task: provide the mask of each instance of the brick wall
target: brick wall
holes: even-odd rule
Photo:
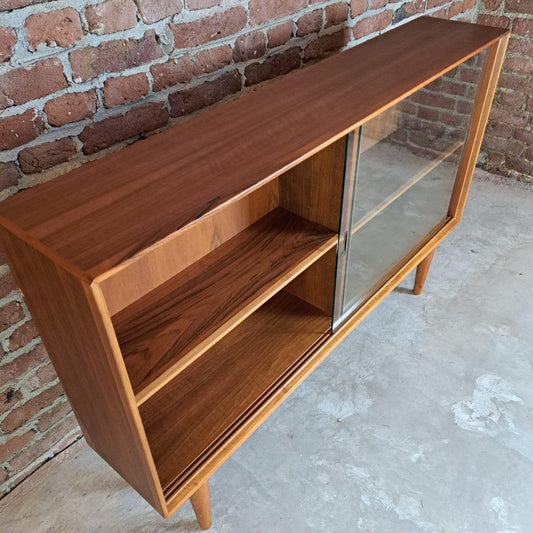
[[[487,170],[533,184],[533,0],[479,0],[478,23],[507,28],[511,30],[511,37],[507,54],[485,137],[479,164]]]
[[[355,0],[349,1],[289,0],[132,0],[80,1],[0,0],[0,199],[55,176],[179,121],[181,117],[231,96],[251,86],[287,72],[345,46],[352,46],[421,13],[472,21],[478,16],[474,0]],[[0,364],[0,495],[5,494],[49,458],[79,437],[80,433],[21,296],[6,266],[0,266],[0,346],[3,352]],[[507,100],[501,106],[514,106]]]

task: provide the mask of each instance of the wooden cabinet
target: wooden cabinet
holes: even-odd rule
[[[210,527],[208,478],[378,302],[418,265],[415,293],[421,292],[434,249],[461,217],[509,35],[500,29],[422,17],[361,45],[272,82],[233,101],[192,117],[179,125],[0,203],[1,243],[88,443],[165,517],[190,497],[202,527]]]

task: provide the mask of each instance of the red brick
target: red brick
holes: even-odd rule
[[[64,442],[57,450],[56,446],[63,438],[67,434],[78,426],[75,419],[72,415],[67,417],[57,426],[45,433],[41,439],[36,441],[30,446],[29,446],[15,458],[10,461],[10,467],[16,471],[22,471],[39,458],[43,458],[53,455],[51,450],[54,449],[54,453],[58,453],[67,446],[71,442]],[[29,475],[38,465],[30,471],[26,473]],[[73,437],[72,442],[77,438]]]
[[[59,140],[41,144],[37,146],[24,149],[18,155],[19,166],[24,173],[28,174],[41,172],[73,158],[77,153],[77,149],[76,142],[71,138],[64,138]]]
[[[487,161],[485,167],[491,170],[496,170],[502,172],[505,165],[505,157],[503,154],[490,150],[486,150]]]
[[[388,10],[366,18],[356,23],[353,29],[353,34],[355,39],[358,39],[375,32],[383,30],[389,26],[392,22],[393,15],[393,11]]]
[[[156,40],[154,30],[148,30],[141,39],[115,40],[102,43],[96,47],[88,47],[72,51],[69,55],[75,81],[81,80],[85,81],[106,72],[114,72],[137,66],[161,57],[163,53]]]
[[[34,49],[43,43],[49,46],[67,47],[72,45],[83,36],[80,18],[78,13],[73,8],[67,8],[59,10],[31,15],[27,18],[25,23],[26,35],[29,45]]]
[[[42,432],[46,431],[57,422],[71,413],[72,411],[71,407],[67,400],[59,403],[54,406],[48,411],[41,416],[38,423],[38,429]]]
[[[489,11],[493,11],[497,10],[500,6],[502,4],[503,0],[482,0],[485,9]]]
[[[10,271],[8,271],[0,276],[0,298],[5,298],[17,289],[16,283]],[[16,178],[12,184],[16,185],[18,180],[18,172]],[[15,165],[12,163],[8,163],[4,165]]]
[[[479,14],[477,21],[479,24],[496,27],[502,28],[506,29],[510,27],[511,23],[510,19],[504,16],[485,14]]]
[[[194,76],[198,77],[221,69],[231,63],[232,57],[232,50],[230,45],[224,45],[219,47],[203,50],[195,54],[194,58],[194,62],[192,67]]]
[[[150,24],[180,12],[182,8],[182,4],[181,0],[136,0],[139,10],[144,21]]]
[[[2,331],[3,331],[13,325],[25,318],[25,314],[20,302],[12,301],[1,307],[0,308],[0,327]]]
[[[12,162],[5,163],[0,163],[0,189],[5,189],[12,186],[16,186],[18,182],[19,174],[16,165]],[[4,292],[1,287],[2,287],[2,283],[0,280],[0,298],[5,296]],[[4,294],[4,296],[1,295]]]
[[[524,143],[529,146],[533,147],[533,131],[520,128],[515,129],[515,130],[513,135],[515,139]]]
[[[192,113],[200,109],[216,103],[224,98],[241,90],[241,77],[238,71],[223,74],[215,80],[206,82],[198,86],[173,93],[169,97],[169,102],[171,110],[171,116],[176,117]]]
[[[354,18],[360,15],[366,11],[368,6],[368,0],[351,0],[350,5],[350,13],[352,18]]]
[[[268,41],[268,47],[273,48],[284,45],[289,41],[292,36],[293,30],[293,25],[292,21],[287,21],[287,22],[280,24],[269,29],[267,33]]]
[[[443,80],[441,86],[441,90],[445,95],[449,95],[466,96],[466,91],[467,85],[453,81]]]
[[[1,429],[5,432],[11,432],[20,427],[37,415],[40,411],[44,409],[54,402],[56,398],[63,394],[62,384],[58,383],[57,384],[45,390],[39,394],[31,398],[23,404],[13,409],[4,419],[0,425]]]
[[[448,7],[448,12],[447,14],[449,18],[452,18],[458,15],[463,12],[463,4],[461,0],[460,2],[456,2],[452,4]]]
[[[506,58],[503,65],[503,70],[507,72],[512,72],[520,74],[531,74],[533,69],[533,61],[529,58],[518,57],[514,56],[511,56]],[[533,80],[531,83],[533,89]]]
[[[477,68],[461,67],[458,73],[459,80],[473,84],[477,86],[481,76],[481,70]]]
[[[223,0],[187,0],[187,2],[189,9],[194,10],[204,9],[220,5],[222,1]]]
[[[528,124],[529,116],[528,112],[518,111],[513,108],[505,106],[500,105],[492,108],[490,115],[491,120],[497,122],[506,123],[512,126],[524,127]]]
[[[157,92],[168,87],[174,86],[179,83],[185,83],[190,82],[193,78],[193,66],[190,57],[185,55],[179,58],[171,60],[165,63],[153,65],[150,70],[153,77],[153,90]]]
[[[522,36],[526,36],[530,37],[533,36],[533,19],[515,18],[513,22],[512,30],[513,34]]]
[[[85,118],[93,116],[96,110],[96,94],[94,90],[83,93],[69,93],[46,102],[44,109],[49,123],[53,126],[60,126],[72,122],[76,122]]]
[[[349,6],[345,3],[340,2],[326,7],[325,12],[326,23],[326,27],[340,24],[347,21],[349,13]]]
[[[0,446],[0,463],[4,463],[27,446],[34,440],[35,436],[35,431],[29,430],[23,434],[15,436],[6,441],[4,444]]]
[[[231,35],[241,30],[246,24],[246,13],[242,7],[235,7],[222,13],[220,13],[194,21],[186,23],[174,24],[169,25],[174,34],[174,44],[175,48],[188,48],[193,47]]]
[[[319,32],[322,28],[323,24],[323,19],[324,13],[322,9],[319,9],[303,15],[297,20],[296,25],[297,29],[296,34],[298,36],[302,36],[310,34]]]
[[[512,133],[512,129],[508,124],[504,124],[490,121],[487,127],[487,137],[492,135],[498,137],[506,138],[510,137]]]
[[[9,339],[9,350],[13,352],[23,347],[35,338],[39,336],[39,334],[32,320],[26,322],[17,328],[12,334]]]
[[[48,360],[48,357],[43,345],[38,345],[29,352],[20,355],[14,359],[0,366],[0,382],[3,384],[15,380],[24,374],[29,370]],[[11,405],[17,402],[10,401]],[[5,403],[5,397],[3,399]]]
[[[393,23],[397,23],[418,13],[422,13],[425,8],[425,0],[411,0],[413,1],[403,3],[399,8],[395,10],[393,17]]]
[[[18,389],[11,387],[1,393],[0,410],[0,416],[12,410],[15,405],[23,398],[22,392]]]
[[[523,54],[527,56],[533,56],[533,41],[528,40],[524,39],[511,38],[509,42],[508,49],[508,53],[516,53]]]
[[[529,77],[523,76],[519,76],[512,73],[504,72],[500,75],[499,82],[499,87],[504,88],[510,89],[529,94],[531,91],[531,81]]]
[[[78,137],[83,142],[83,150],[86,155],[91,154],[104,149],[116,143],[154,130],[163,127],[168,121],[168,113],[161,103],[153,102],[132,109],[123,115],[111,117],[87,126]]]
[[[349,40],[349,29],[343,29],[331,34],[320,37],[309,44],[304,51],[304,61],[314,60],[322,57],[327,54],[337,50],[345,45]]]
[[[439,110],[422,106],[419,106],[417,116],[421,119],[431,121],[437,121],[439,116]]]
[[[521,142],[508,139],[489,136],[484,141],[485,146],[490,149],[497,152],[504,153],[509,155],[520,156],[524,150],[524,146]]]
[[[121,76],[107,79],[104,83],[103,94],[103,99],[105,107],[110,108],[117,105],[121,105],[133,102],[145,97],[149,90],[149,84],[147,76],[143,73],[139,73],[131,76]]]
[[[259,24],[294,13],[306,7],[306,0],[250,0],[249,4],[250,20],[252,24]]]
[[[373,10],[374,9],[380,9],[386,6],[388,2],[388,0],[369,0],[369,9]]]
[[[7,27],[0,27],[0,62],[8,61],[12,55],[13,48],[16,42],[16,36],[14,32],[11,28]]]
[[[439,114],[439,121],[450,126],[455,127],[459,127],[463,126],[463,118],[454,112],[445,111],[440,109]]]
[[[68,86],[64,74],[61,62],[57,58],[53,58],[40,61],[28,67],[19,68],[8,72],[0,76],[0,110],[15,105],[19,105],[31,100],[47,95],[64,88]]]
[[[268,58],[264,61],[260,63],[254,63],[246,67],[245,71],[246,85],[250,86],[287,73],[299,67],[301,63],[300,49],[295,47],[274,55]]]
[[[522,107],[526,101],[526,95],[522,93],[515,91],[509,91],[507,92],[499,91],[497,97],[497,102],[503,105],[512,106],[510,107],[518,108]]]
[[[37,371],[37,377],[41,386],[44,386],[48,384],[57,379],[57,375],[53,366],[50,362],[42,367]]]
[[[235,62],[240,62],[249,60],[262,58],[266,52],[266,39],[265,35],[262,31],[258,30],[238,37],[235,43],[233,53],[233,58]]]
[[[506,166],[510,169],[516,171],[530,177],[533,176],[533,164],[522,157],[514,155],[508,155],[507,152],[505,158]]]
[[[108,34],[128,29],[134,27],[137,23],[137,10],[133,0],[108,0],[106,1],[88,6],[85,10],[85,16],[87,20],[89,31],[96,34]]]
[[[533,15],[533,2],[530,0],[505,0],[505,10],[508,11],[522,14],[526,14]]]
[[[428,10],[433,8],[441,6],[445,4],[451,0],[428,0],[427,4],[427,8]]]

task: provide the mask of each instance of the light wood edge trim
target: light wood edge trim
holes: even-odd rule
[[[295,267],[286,272],[284,276],[271,285],[259,296],[228,321],[220,327],[204,341],[179,359],[175,364],[135,395],[137,406],[141,405],[162,388],[181,372],[241,323],[262,305],[287,285],[311,265],[337,245],[338,236],[334,235],[318,249]]]
[[[463,213],[467,197],[484,134],[502,65],[504,60],[510,33],[508,31],[489,47],[480,83],[476,97],[470,123],[468,135],[460,161],[455,184],[448,212],[449,216],[461,218]]]
[[[201,465],[187,482],[167,499],[169,514],[174,513],[231,455],[260,425],[299,385],[354,328],[435,248],[458,223],[457,219],[449,219],[444,226],[402,265],[400,269],[390,277],[376,293],[372,296],[349,318],[332,334],[323,342],[302,366],[292,377],[289,383],[278,391],[262,406],[208,459]]]
[[[54,263],[58,265],[64,270],[79,280],[89,284],[93,281],[90,275],[86,272],[80,269],[74,265],[64,257],[60,255],[24,230],[10,220],[1,215],[0,216],[0,225],[4,227],[7,231],[11,233],[20,239],[46,257]]]
[[[221,204],[216,206],[200,217],[186,224],[177,230],[145,248],[112,268],[107,269],[103,262],[89,270],[89,274],[97,281],[100,282],[108,277],[116,274],[130,263],[135,261],[141,256],[151,251],[155,247],[163,245],[168,239],[172,239],[177,233],[196,224],[200,224],[204,216],[215,212],[232,202],[245,196],[288,171],[353,131],[362,125],[435,80],[490,46],[496,41],[501,40],[500,36],[489,41],[484,45],[476,49],[422,82],[418,84],[408,91],[378,108],[360,120],[345,128],[337,134],[322,141],[303,155],[280,168],[254,185],[240,192]]]
[[[149,477],[152,481],[151,491],[154,500],[151,504],[157,503],[156,510],[164,517],[168,516],[165,500],[158,474],[139,411],[121,352],[101,288],[94,282],[90,285],[82,284],[97,326],[100,331],[101,337],[108,339],[108,345],[111,349],[109,356],[115,363],[110,367],[115,370],[114,380],[120,384],[119,391],[123,397],[123,402],[127,406],[131,416],[128,421],[132,426],[132,433],[139,435],[139,440],[146,462]]]

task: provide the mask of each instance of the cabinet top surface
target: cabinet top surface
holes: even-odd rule
[[[501,29],[424,17],[420,18],[353,48],[278,79],[257,90],[194,116],[163,132],[76,169],[61,177],[16,195],[0,203],[1,222],[12,230],[23,232],[30,240],[39,241],[69,263],[92,278],[105,272],[201,217],[233,197],[274,177],[395,102],[489,45],[507,32]]]

